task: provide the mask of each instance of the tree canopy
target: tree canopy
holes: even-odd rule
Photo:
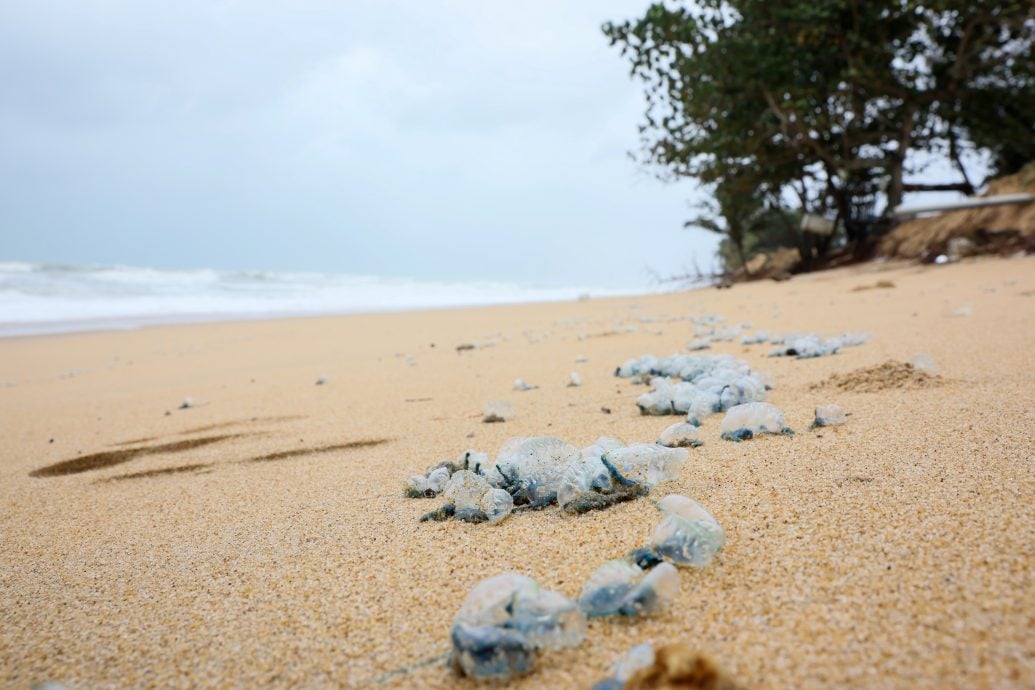
[[[1035,5],[1029,0],[701,0],[653,3],[641,19],[605,24],[602,30],[630,61],[633,74],[645,83],[647,107],[641,130],[644,161],[666,176],[694,178],[707,185],[723,185],[721,208],[769,206],[837,217],[851,241],[863,238],[870,229],[878,202],[884,202],[884,213],[901,202],[904,192],[923,187],[905,180],[910,153],[941,154],[953,163],[962,179],[949,187],[973,189],[960,155],[965,146],[985,150],[997,173],[1010,173],[1035,158]]]

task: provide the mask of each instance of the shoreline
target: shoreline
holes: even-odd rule
[[[864,265],[731,288],[573,301],[161,326],[135,330],[0,338],[0,412],[8,432],[0,450],[0,687],[22,687],[49,678],[75,688],[200,686],[477,688],[435,660],[448,648],[451,621],[470,588],[485,577],[516,570],[572,598],[597,566],[642,544],[659,520],[653,502],[672,492],[701,502],[727,530],[727,545],[708,569],[682,572],[675,607],[643,620],[593,619],[579,648],[547,653],[513,688],[583,688],[606,676],[615,658],[637,643],[687,641],[716,660],[746,687],[1024,688],[1035,684],[1035,649],[1029,632],[1035,597],[1035,419],[1031,415],[1030,343],[1035,341],[1035,258],[970,260],[946,266]],[[769,397],[797,433],[732,443],[718,439],[721,415],[706,419],[679,479],[657,486],[648,497],[576,518],[555,510],[512,515],[497,526],[416,522],[439,502],[402,497],[403,479],[470,448],[494,454],[509,436],[554,435],[582,448],[601,434],[646,443],[679,418],[642,416],[633,402],[646,388],[613,376],[614,367],[641,354],[669,355],[696,337],[686,314],[712,313],[768,331],[871,332],[869,343],[818,359],[768,358],[768,346],[716,343],[702,354],[728,353],[775,377]],[[933,386],[830,387],[829,380],[922,352],[934,359],[941,379]],[[807,431],[815,407],[833,401],[853,414],[843,426]],[[480,410],[489,399],[510,401],[517,414],[503,424],[482,424]],[[104,461],[75,473],[39,472],[58,463]],[[566,387],[570,371],[581,372],[583,386]],[[539,389],[513,391],[518,376]],[[459,353],[456,346],[474,341],[487,346]]]
[[[258,313],[249,312],[205,313],[178,314],[170,318],[157,315],[133,315],[108,317],[79,321],[60,320],[35,322],[0,322],[0,339],[54,336],[68,334],[120,332],[174,326],[277,321],[286,320],[332,318],[366,315],[401,314],[450,311],[513,306],[527,306],[610,299],[628,299],[640,296],[667,294],[705,289],[712,286],[701,287],[652,292],[631,291],[626,294],[610,294],[598,297],[590,295],[586,298],[560,298],[552,300],[536,300],[499,302],[487,304],[481,303],[453,304],[419,307],[404,305],[397,308],[374,307],[337,311],[273,311]],[[45,329],[28,332],[10,332],[20,328]]]

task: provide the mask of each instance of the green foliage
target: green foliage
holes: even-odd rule
[[[745,246],[733,236],[757,208],[784,205],[788,197],[797,199],[797,211],[838,217],[852,240],[862,239],[877,199],[884,195],[889,208],[901,202],[907,153],[948,148],[958,167],[960,145],[967,143],[989,150],[1000,172],[1012,172],[1035,154],[1035,5],[1030,0],[998,2],[991,0],[699,0],[693,3],[663,2],[652,4],[640,20],[604,24],[603,31],[631,63],[632,73],[645,84],[647,107],[641,131],[645,161],[667,177],[691,177],[716,188],[719,211],[734,247]]]
[[[714,200],[701,203],[702,214],[687,221],[684,227],[694,227],[723,235],[719,250],[719,255],[727,271],[741,267],[756,253],[768,253],[780,247],[801,247],[803,239],[802,235],[797,229],[800,223],[800,214],[788,211],[762,201],[754,195],[750,179],[730,177],[716,184]]]

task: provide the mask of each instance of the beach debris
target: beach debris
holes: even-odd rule
[[[680,422],[670,426],[663,430],[656,443],[659,445],[672,448],[698,447],[703,444],[698,438],[699,427],[687,422]]]
[[[611,414],[612,412],[611,408],[604,406],[600,408],[600,411],[605,414]]]
[[[964,317],[964,318],[972,316],[973,312],[973,308],[969,305],[964,305],[954,310],[951,314],[951,316],[956,317]]]
[[[315,383],[315,385],[320,386],[325,385],[328,381],[327,377],[323,375],[319,376]]]
[[[744,335],[741,339],[741,345],[747,345],[760,344],[768,342],[771,336],[769,332],[763,330],[759,330],[754,335]]]
[[[497,423],[504,422],[514,416],[514,412],[513,408],[507,401],[495,400],[487,402],[483,409],[483,423]]]
[[[192,398],[188,396],[184,398],[180,404],[178,409],[188,409],[194,406]]]
[[[815,409],[815,417],[811,428],[817,428],[840,425],[847,421],[847,417],[850,413],[845,412],[843,408],[836,404],[821,405]]]
[[[461,674],[479,678],[507,678],[531,672],[540,651],[577,646],[585,637],[585,617],[576,604],[562,594],[541,589],[532,578],[510,572],[483,580],[470,591],[454,620],[451,631],[453,668]]]
[[[567,385],[567,387],[580,387],[582,384],[582,379],[581,375],[577,372],[574,371],[569,374]]]
[[[683,642],[656,647],[650,642],[635,646],[621,656],[616,662],[610,677],[595,684],[591,690],[667,690],[679,688],[685,690],[745,690],[710,658],[702,654],[688,644]]]
[[[721,424],[720,430],[722,438],[726,440],[739,441],[749,439],[761,434],[774,434],[793,435],[793,430],[786,426],[782,411],[772,404],[763,402],[751,402],[732,407],[728,411]]]
[[[527,391],[534,390],[538,388],[538,386],[532,386],[527,383],[521,378],[514,379],[513,388],[516,391]]]
[[[725,544],[725,533],[718,521],[700,504],[687,496],[670,494],[657,503],[663,517],[648,541],[648,548],[657,556],[677,565],[701,568],[708,566]]]
[[[869,333],[865,332],[845,332],[836,338],[840,343],[842,347],[851,347],[863,345],[869,341],[871,337]]]
[[[584,355],[577,355],[575,358],[575,363],[585,363],[589,361],[588,357]]]
[[[460,354],[466,351],[471,351],[476,349],[476,345],[472,343],[463,343],[455,347],[458,354]]]
[[[429,469],[425,475],[410,476],[404,483],[404,495],[413,498],[442,496],[448,503],[422,516],[421,522],[455,519],[471,522],[498,522],[514,511],[540,510],[556,504],[572,515],[602,509],[647,495],[652,487],[661,482],[677,478],[688,457],[687,450],[651,444],[635,444],[628,447],[615,438],[601,437],[582,450],[556,437],[511,437],[501,447],[494,463],[486,453],[467,450],[455,462],[445,461]]]
[[[924,353],[917,353],[912,356],[908,362],[912,367],[918,371],[924,372],[931,375],[937,374],[937,366],[932,357]]]
[[[592,574],[585,585],[578,603],[580,609],[589,617],[620,615],[629,617],[654,613],[670,605],[679,592],[679,577],[676,568],[668,563],[661,563],[647,571],[626,559],[616,559],[605,563]]]
[[[881,279],[872,284],[857,285],[850,290],[853,292],[857,292],[875,289],[891,289],[896,287],[895,283],[889,280]]]

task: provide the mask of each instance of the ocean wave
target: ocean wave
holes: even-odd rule
[[[578,287],[540,287],[500,282],[427,281],[356,274],[254,271],[189,270],[123,266],[85,266],[0,262],[0,336],[77,330],[133,327],[147,324],[281,316],[408,310],[513,303],[573,300],[584,294],[603,296],[630,294],[624,291]]]

